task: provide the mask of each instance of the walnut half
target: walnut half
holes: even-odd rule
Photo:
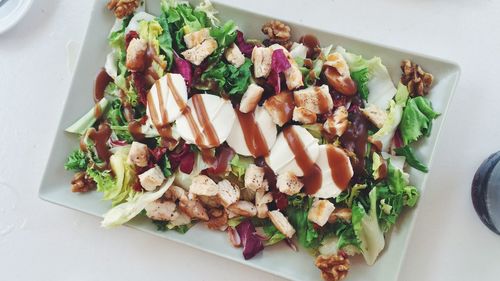
[[[321,255],[317,257],[315,263],[317,267],[321,270],[321,275],[324,281],[338,281],[343,279],[347,276],[350,265],[349,260],[347,256],[344,252],[340,252],[335,255],[329,256],[325,256]]]
[[[401,77],[401,82],[408,87],[409,94],[413,97],[418,96],[422,96],[427,95],[429,91],[433,81],[433,75],[424,71],[419,65],[409,60],[403,60],[401,63],[402,76]]]
[[[85,172],[77,172],[74,176],[71,182],[71,187],[72,192],[78,192],[82,193],[90,191],[96,188],[96,184],[92,178]]]
[[[132,14],[139,5],[140,4],[140,0],[110,0],[107,5],[108,10],[113,10],[116,17],[120,19]]]
[[[290,39],[291,35],[290,32],[291,30],[289,26],[277,20],[273,20],[264,24],[261,29],[264,34],[268,36],[267,40],[269,44],[267,45],[271,45],[276,43],[282,45],[288,49],[291,45]]]

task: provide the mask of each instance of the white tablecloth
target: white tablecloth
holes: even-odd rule
[[[47,203],[37,198],[38,189],[71,79],[71,60],[83,39],[93,1],[70,1],[36,0],[25,18],[15,27],[0,37],[0,184],[11,188],[0,187],[0,233],[8,232],[0,236],[0,280],[221,280],[277,280],[281,279],[215,256],[127,228],[108,230],[100,229],[98,218]],[[302,23],[398,47],[449,59],[458,62],[462,68],[462,76],[438,144],[426,192],[419,204],[420,211],[400,280],[479,280],[500,280],[500,239],[481,224],[473,209],[470,198],[470,184],[475,170],[486,156],[500,148],[499,102],[500,26],[500,2],[455,0],[427,1],[343,1],[339,0],[307,1],[235,1],[223,0],[248,9],[288,19],[297,19]]]

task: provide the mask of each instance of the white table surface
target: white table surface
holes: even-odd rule
[[[25,18],[15,28],[0,36],[0,181],[11,188],[0,187],[0,234],[5,226],[11,226],[13,230],[0,236],[0,280],[221,280],[282,280],[273,276],[209,254],[127,228],[105,230],[100,228],[98,218],[47,203],[38,198],[38,189],[71,79],[71,60],[83,39],[93,1],[70,1],[36,0]],[[498,121],[500,45],[500,2],[455,0],[351,1],[344,0],[316,1],[297,0],[293,1],[223,1],[270,15],[278,13],[283,18],[296,19],[308,25],[331,29],[337,32],[453,60],[461,65],[462,75],[439,141],[426,192],[419,205],[420,210],[400,280],[500,280],[500,238],[483,226],[474,212],[470,198],[470,184],[475,170],[488,155],[500,149],[500,125]],[[14,208],[9,204],[17,202]]]

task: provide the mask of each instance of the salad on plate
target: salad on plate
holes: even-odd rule
[[[408,172],[409,166],[426,173],[428,168],[416,156],[413,145],[430,134],[433,120],[439,116],[427,99],[434,77],[409,60],[401,61],[401,80],[395,85],[380,57],[366,58],[335,44],[321,44],[313,34],[297,34],[298,41],[292,40],[293,30],[283,22],[272,20],[261,26],[264,39],[247,38],[235,21],[220,22],[217,11],[208,0],[196,6],[172,0],[162,1],[159,15],[148,14],[139,0],[112,0],[107,5],[117,18],[108,36],[110,51],[94,82],[94,106],[65,131],[81,136],[79,146],[68,157],[65,168],[75,172],[71,185],[72,191],[82,193],[95,190],[112,204],[101,223],[104,228],[121,225],[138,216],[149,217],[159,231],[176,231],[185,234],[194,224],[203,224],[211,230],[227,232],[228,246],[241,247],[244,259],[251,259],[267,248],[285,242],[293,251],[306,250],[310,252],[324,280],[342,280],[350,268],[349,256],[362,255],[368,264],[373,264],[385,246],[385,237],[404,209],[415,206],[419,197],[419,189],[412,185]]]

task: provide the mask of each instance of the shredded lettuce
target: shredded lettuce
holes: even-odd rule
[[[128,129],[128,124],[123,114],[121,100],[117,99],[111,102],[111,106],[106,115],[108,122],[119,140],[123,140],[131,144],[134,140]]]
[[[264,246],[270,246],[278,243],[287,238],[286,237],[286,236],[279,231],[269,220],[266,220],[266,222],[263,227],[264,232],[266,235],[268,239],[264,242]]]
[[[438,117],[440,115],[434,111],[429,101],[422,97],[416,97],[408,100],[404,111],[403,111],[401,123],[400,127],[402,139],[404,144],[407,145],[418,140],[422,135],[429,136],[431,131],[432,125],[432,120]]]
[[[111,227],[121,225],[127,222],[136,216],[150,203],[156,200],[162,196],[168,189],[172,185],[174,178],[170,177],[157,191],[152,192],[148,192],[136,193],[128,197],[127,202],[118,205],[109,210],[103,217],[101,224],[101,226],[106,227]]]
[[[195,7],[195,11],[201,12],[205,13],[207,17],[210,21],[212,25],[213,26],[217,26],[220,22],[220,21],[216,16],[217,13],[218,15],[218,11],[217,11],[209,0],[203,0],[203,1],[199,3],[199,5]]]
[[[216,65],[209,69],[201,75],[201,81],[209,84],[215,84],[217,87],[210,87],[206,89],[213,93],[220,94],[223,90],[230,95],[243,94],[247,89],[251,81],[252,74],[250,68],[252,64],[250,60],[246,59],[244,64],[238,68],[231,64],[227,64],[220,60]]]

